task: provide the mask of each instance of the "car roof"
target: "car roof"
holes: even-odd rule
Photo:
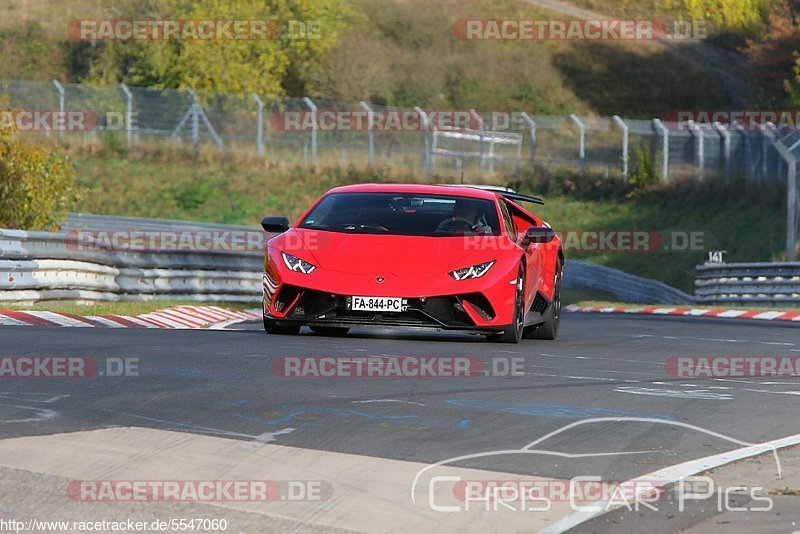
[[[498,194],[494,191],[486,190],[468,186],[416,184],[367,183],[337,187],[332,189],[327,193],[399,193],[403,194],[408,193],[429,194],[457,196],[480,199],[496,200]]]

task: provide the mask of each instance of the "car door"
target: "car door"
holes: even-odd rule
[[[525,301],[526,309],[529,309],[539,287],[539,282],[541,266],[541,255],[540,244],[532,243],[526,247],[523,247],[524,254],[526,259],[526,273]],[[500,201],[504,222],[508,230],[509,235],[514,237],[515,242],[521,246],[527,228],[533,225],[530,218],[524,216],[514,204],[501,197]]]

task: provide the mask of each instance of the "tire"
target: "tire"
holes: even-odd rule
[[[524,327],[524,315],[525,317],[524,304],[525,272],[522,264],[520,264],[517,280],[514,311],[512,324],[501,333],[489,335],[488,340],[492,342],[507,343],[518,344],[522,338]]]
[[[531,339],[550,340],[554,340],[558,337],[560,325],[561,311],[561,295],[562,273],[562,266],[560,260],[556,266],[556,273],[554,279],[554,293],[552,303],[546,313],[546,318],[545,322],[539,325],[535,326],[531,334]]]
[[[334,337],[343,336],[349,332],[350,328],[342,327],[329,327],[311,326],[310,328],[312,331],[321,335]]]
[[[264,329],[267,334],[274,335],[297,335],[300,330],[300,326],[288,325],[280,325],[277,321],[268,319],[265,316],[263,319]]]

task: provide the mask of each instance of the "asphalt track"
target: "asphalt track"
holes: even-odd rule
[[[230,331],[202,331],[13,327],[0,328],[0,356],[88,356],[96,358],[139,358],[139,376],[47,379],[4,379],[0,388],[0,439],[115,427],[145,427],[248,440],[260,437],[279,445],[426,463],[487,451],[518,448],[576,421],[605,417],[620,419],[577,426],[547,439],[539,447],[572,455],[637,451],[641,454],[571,458],[507,454],[458,462],[460,466],[562,479],[591,474],[611,480],[627,480],[668,466],[742,447],[734,443],[676,423],[684,423],[756,444],[798,433],[799,379],[685,379],[668,375],[663,364],[671,356],[800,356],[799,325],[737,320],[565,313],[560,338],[554,342],[524,340],[520,345],[489,344],[477,336],[429,332],[359,330],[339,339],[305,332],[298,336],[267,336],[258,323],[242,323]],[[487,369],[511,358],[523,358],[523,375],[456,378],[285,378],[272,373],[272,359],[288,356],[378,356],[389,357],[416,356],[471,356],[481,358]],[[626,421],[625,417],[654,419],[650,421]]]

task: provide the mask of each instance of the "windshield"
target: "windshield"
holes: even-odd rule
[[[302,228],[351,233],[441,237],[471,235],[500,235],[500,227],[495,203],[489,200],[454,196],[422,194],[370,193],[335,193],[325,197],[306,217],[300,224]]]

